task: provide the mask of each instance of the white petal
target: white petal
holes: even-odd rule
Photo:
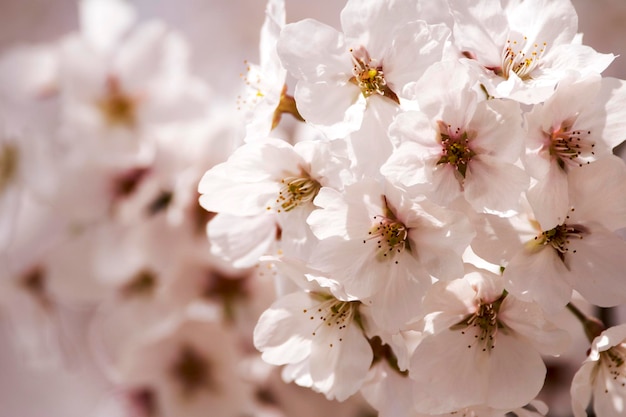
[[[136,19],[136,12],[127,1],[119,0],[82,0],[80,3],[80,18],[81,30],[86,38],[95,46],[102,49],[107,49],[113,47],[120,39],[125,32],[129,29]]]
[[[546,176],[542,178],[529,189],[527,193],[528,201],[532,207],[534,216],[541,226],[542,230],[550,230],[558,225],[563,224],[570,208],[569,193],[569,188],[567,175],[557,164],[551,163]]]
[[[207,225],[207,232],[211,245],[211,252],[221,258],[233,263],[236,268],[248,268],[258,264],[260,256],[268,254],[271,245],[275,242],[276,230],[277,225],[274,216],[268,216],[264,215],[249,217],[232,216],[224,213],[218,213]]]
[[[316,304],[307,293],[297,292],[285,296],[276,301],[273,305],[262,314],[254,330],[254,346],[262,352],[263,360],[271,364],[280,365],[299,362],[306,358],[311,353],[312,333],[318,324],[315,320],[309,320],[310,313],[302,312]]]
[[[344,43],[342,34],[332,27],[311,19],[305,19],[298,22],[286,25],[283,29],[277,45],[277,49],[282,63],[292,76],[300,80],[304,80],[314,83],[320,81],[333,81],[333,84],[342,79],[346,82],[350,79],[352,66],[348,49]]]
[[[527,188],[529,181],[527,174],[515,165],[501,161],[495,157],[487,155],[476,155],[468,165],[464,185],[464,194],[466,199],[475,210],[481,212],[495,212],[499,214],[505,214],[510,211],[517,211],[522,193]]]
[[[540,354],[524,341],[510,336],[498,334],[496,338],[495,347],[491,351],[489,359],[489,381],[487,405],[499,409],[509,409],[523,407],[536,397],[543,385],[546,373],[546,368]]]
[[[364,381],[370,367],[373,356],[372,350],[362,331],[355,322],[347,324],[344,329],[325,332],[325,337],[315,340],[311,354],[311,377],[313,381],[313,386],[321,392],[325,393],[328,399],[336,399],[342,402],[358,391]]]
[[[591,303],[603,307],[608,307],[618,305],[626,302],[626,282],[623,278],[623,273],[626,268],[626,242],[615,234],[597,225],[586,225],[591,232],[584,235],[582,239],[571,238],[566,256],[566,262],[571,272],[568,278],[575,289]]]
[[[587,417],[586,410],[592,397],[592,376],[594,372],[594,368],[597,366],[597,362],[585,362],[576,373],[573,378],[570,390],[572,405],[572,410],[575,417]]]
[[[461,408],[485,403],[489,394],[489,354],[476,347],[471,347],[473,335],[465,335],[458,331],[445,330],[438,334],[425,338],[417,347],[412,357],[410,369],[410,377],[416,382],[413,393],[416,409],[421,412],[432,414],[437,414],[455,411]]]
[[[504,274],[506,289],[512,294],[525,301],[537,301],[546,312],[558,312],[570,301],[572,292],[571,285],[567,282],[565,277],[569,271],[551,246],[545,246],[533,251],[524,248],[514,256],[506,267]]]
[[[537,304],[521,301],[510,295],[509,294],[502,303],[498,317],[503,323],[525,339],[535,349],[543,354],[556,356],[564,352],[570,345],[571,339],[568,332],[558,328],[547,320],[544,313]]]
[[[299,82],[296,87],[294,96],[300,113],[305,120],[320,129],[330,139],[342,138],[359,129],[361,125],[366,107],[366,101],[357,86],[347,82],[342,84],[320,83],[311,83]]]

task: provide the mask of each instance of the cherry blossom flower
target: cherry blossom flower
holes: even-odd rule
[[[420,312],[420,300],[434,277],[441,279],[452,279],[462,274],[461,254],[473,236],[473,232],[466,218],[460,213],[446,211],[426,201],[411,200],[400,188],[374,180],[363,180],[346,187],[344,194],[326,187],[322,188],[314,203],[321,208],[312,212],[307,221],[315,235],[320,241],[311,258],[311,266],[328,273],[330,277],[341,283],[347,294],[366,301],[372,308],[372,315],[380,326],[394,333]]]
[[[523,407],[535,398],[543,384],[546,370],[540,354],[558,355],[566,348],[569,340],[567,333],[547,321],[538,305],[521,301],[505,292],[503,279],[486,271],[470,268],[464,278],[435,284],[425,301],[425,309],[431,312],[424,317],[424,337],[413,353],[409,376],[414,382],[413,397],[418,411],[430,414],[454,412],[465,407],[484,406],[502,410]]]
[[[571,387],[572,408],[576,417],[587,417],[586,409],[593,395],[593,409],[598,416],[609,417],[623,415],[626,405],[626,372],[625,368],[626,360],[626,325],[622,324],[605,330],[593,340],[588,357],[575,375]]]
[[[286,80],[287,72],[282,66],[276,50],[276,46],[280,33],[286,22],[284,0],[270,0],[266,5],[265,18],[260,35],[260,64],[258,65],[246,62],[245,90],[238,100],[238,106],[245,111],[244,119],[246,126],[246,142],[267,137],[280,121],[283,113],[290,113],[298,115],[294,99],[286,93]]]
[[[118,384],[128,393],[129,405],[145,416],[205,415],[208,409],[222,416],[238,416],[251,410],[252,395],[251,387],[247,385],[237,373],[238,354],[232,334],[218,320],[212,309],[191,304],[182,314],[172,316],[145,332],[126,348],[118,364],[119,376]],[[232,348],[223,349],[223,344]]]
[[[517,208],[521,194],[528,187],[527,175],[515,165],[521,154],[523,133],[520,109],[516,102],[499,100],[479,100],[476,81],[470,77],[466,67],[454,62],[442,62],[432,66],[414,86],[416,98],[420,105],[420,111],[411,111],[398,115],[390,128],[390,135],[402,143],[380,170],[383,174],[407,187],[417,186],[420,192],[427,192],[434,202],[448,206],[462,195],[475,211],[504,214]]]
[[[293,146],[279,139],[266,138],[262,141],[250,142],[236,150],[227,162],[218,165],[206,172],[199,184],[200,205],[209,211],[219,213],[218,221],[208,228],[219,247],[215,247],[225,259],[237,260],[240,267],[249,266],[256,261],[253,257],[272,247],[277,238],[290,242],[303,241],[307,247],[315,242],[304,220],[314,208],[313,200],[323,185],[341,184],[342,172],[346,167],[346,161],[333,153],[333,144],[325,141],[310,141],[300,142]],[[238,237],[247,234],[246,244],[237,243]],[[227,224],[230,219],[234,224]],[[245,228],[254,227],[253,231]]]
[[[295,97],[298,109],[307,122],[319,128],[330,138],[339,138],[358,130],[365,118],[379,118],[370,108],[370,101],[380,101],[381,106],[397,109],[402,99],[407,98],[404,89],[407,84],[418,79],[427,67],[441,58],[444,42],[450,33],[444,25],[430,26],[419,19],[417,2],[412,1],[400,2],[392,4],[379,0],[375,1],[349,0],[341,14],[342,33],[315,20],[308,19],[285,26],[278,42],[278,53],[287,71],[297,79]],[[387,124],[392,120],[381,120],[380,123]]]
[[[453,30],[455,44],[462,54],[480,67],[481,81],[492,96],[509,98],[528,104],[534,104],[545,100],[551,95],[556,84],[571,70],[579,72],[583,76],[594,73],[601,73],[614,59],[613,54],[600,54],[577,40],[578,18],[570,0],[547,1],[541,0],[514,2],[472,0],[463,2],[448,1],[455,21]]]
[[[60,137],[61,146],[105,160],[113,153],[118,159],[148,147],[150,140],[137,140],[145,134],[165,125],[204,116],[207,99],[207,91],[204,84],[190,74],[188,67],[188,48],[183,38],[158,21],[148,22],[130,30],[134,20],[134,11],[126,2],[118,1],[87,0],[82,3],[81,16],[82,27],[80,33],[64,38],[59,47],[59,91],[61,110]],[[110,30],[102,27],[102,15],[111,16],[115,23]]]
[[[282,296],[267,310],[261,316],[254,331],[254,346],[261,351],[263,360],[273,365],[287,365],[283,371],[283,377],[287,382],[294,381],[299,385],[310,387],[317,391],[325,394],[328,399],[344,400],[357,392],[367,375],[373,356],[372,350],[363,330],[362,303],[356,300],[337,298],[326,289],[317,285],[313,280],[310,284],[305,277],[292,269],[289,275],[297,284],[309,290],[295,292]]]
[[[624,140],[623,132],[626,127],[626,116],[625,111],[626,90],[622,80],[591,75],[582,79],[573,74],[559,82],[555,92],[545,103],[536,105],[526,116],[528,131],[526,142],[526,155],[524,163],[529,173],[539,181],[528,192],[529,200],[535,209],[538,221],[545,227],[555,226],[563,221],[563,215],[568,209],[568,189],[577,184],[568,182],[569,172],[611,154],[612,149]],[[550,219],[547,215],[554,215]]]
[[[613,306],[625,301],[626,289],[620,277],[626,252],[626,244],[614,231],[625,226],[626,216],[624,212],[623,192],[626,167],[618,157],[608,156],[599,163],[591,164],[570,173],[570,180],[576,185],[569,198],[569,211],[560,215],[564,220],[554,227],[535,223],[536,234],[509,262],[504,274],[510,292],[526,299],[531,298],[538,301],[545,309],[553,310],[566,304],[571,296],[571,288],[577,291],[589,302],[602,306]]]

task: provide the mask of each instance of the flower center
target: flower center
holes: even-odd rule
[[[292,210],[299,206],[312,202],[317,195],[322,185],[317,181],[311,178],[306,174],[302,174],[304,175],[287,177],[281,180],[281,187],[279,191],[279,195],[276,201],[277,209],[279,213],[283,211],[287,212]],[[272,208],[269,206],[268,210]]]
[[[408,228],[402,222],[398,220],[393,212],[389,207],[385,196],[382,196],[384,214],[373,216],[374,221],[368,233],[368,238],[363,240],[363,244],[369,241],[375,241],[377,246],[376,252],[376,256],[379,261],[393,258],[396,254],[400,253],[405,249],[411,250],[408,238]],[[395,264],[399,263],[396,259]]]
[[[498,320],[497,316],[503,300],[506,296],[506,291],[496,301],[489,303],[480,300],[475,312],[467,316],[457,324],[451,327],[451,330],[460,330],[462,334],[473,334],[474,342],[467,345],[470,349],[476,342],[480,345],[483,352],[490,351],[495,348],[495,337],[499,328],[504,328],[504,325]]]
[[[588,139],[592,131],[572,130],[570,122],[563,122],[561,126],[546,134],[549,139],[549,150],[551,157],[555,159],[559,167],[565,171],[568,167],[577,166],[579,167],[589,163],[595,155],[594,150],[595,144]]]
[[[128,297],[141,296],[149,296],[154,293],[158,284],[158,279],[156,275],[152,270],[144,269],[136,273],[121,289],[121,294]]]
[[[104,97],[98,100],[97,104],[103,114],[104,118],[110,125],[115,126],[134,127],[136,120],[136,99],[123,91],[121,87],[120,82],[116,77],[108,77],[106,84],[106,93]]]
[[[315,307],[308,309],[303,309],[303,313],[310,315],[309,319],[313,321],[317,320],[318,324],[312,334],[312,336],[316,336],[323,328],[327,329],[331,328],[337,331],[342,331],[351,323],[353,319],[358,319],[358,309],[361,301],[342,301],[326,294],[314,293],[310,295],[319,299],[321,303]],[[342,342],[343,338],[339,336],[338,341]],[[334,347],[331,343],[329,347]]]
[[[587,229],[581,225],[569,225],[565,223],[547,231],[543,231],[540,235],[535,236],[534,240],[537,245],[545,246],[549,245],[554,249],[561,260],[565,261],[565,254],[570,252],[568,246],[572,238],[581,239],[588,233]],[[576,253],[575,249],[570,253]]]
[[[520,79],[525,81],[532,78],[531,74],[539,65],[540,59],[545,52],[547,44],[545,41],[541,44],[536,43],[532,44],[528,42],[528,39],[525,35],[521,41],[513,40],[508,39],[502,53],[502,68],[491,69],[497,74],[507,79],[513,71]]]
[[[622,387],[626,387],[626,373],[624,369],[624,365],[626,362],[626,347],[624,344],[620,344],[600,353],[600,360],[603,365],[605,365],[609,372],[613,384],[618,384]],[[608,393],[608,389],[605,387],[605,393]]]
[[[194,393],[199,389],[204,386],[209,388],[213,388],[213,382],[210,378],[211,374],[210,364],[192,348],[187,345],[183,346],[176,360],[171,369],[172,374],[181,386],[184,393],[189,395]]]
[[[442,155],[436,164],[449,164],[458,172],[463,180],[466,174],[467,166],[470,161],[476,154],[470,147],[470,137],[467,131],[461,131],[460,127],[453,130],[451,126],[442,121],[438,121],[440,135],[442,148]]]
[[[371,58],[365,48],[361,46],[355,50],[351,48],[353,67],[353,76],[350,81],[358,86],[365,98],[369,97],[374,94],[377,94],[388,98],[400,105],[398,97],[388,86],[384,74],[383,68],[381,64]]]
[[[11,144],[6,143],[1,145],[0,150],[0,195],[5,190],[8,185],[13,179],[17,173],[18,157],[18,148]]]

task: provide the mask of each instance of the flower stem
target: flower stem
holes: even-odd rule
[[[568,303],[567,306],[568,310],[580,321],[583,326],[583,328],[588,339],[591,342],[605,330],[604,324],[598,319],[594,317],[589,317],[584,314],[572,303]]]
[[[276,127],[280,121],[282,114],[286,113],[290,114],[295,118],[300,121],[305,121],[297,109],[295,99],[291,96],[286,94],[286,84],[282,92],[279,103],[274,113],[273,119],[272,130]]]

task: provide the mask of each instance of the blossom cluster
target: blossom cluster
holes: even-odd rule
[[[219,417],[317,415],[407,417],[454,415],[540,417],[549,411],[538,397],[546,380],[546,358],[562,355],[570,348],[572,336],[553,319],[569,309],[580,321],[589,339],[589,354],[570,384],[574,416],[583,417],[590,403],[598,417],[623,415],[626,405],[626,327],[608,328],[582,313],[574,304],[613,307],[626,304],[626,242],[620,234],[626,226],[626,164],[612,152],[626,137],[626,81],[601,75],[616,57],[585,46],[571,0],[348,0],[340,15],[340,30],[310,19],[287,24],[284,0],[267,0],[258,64],[248,63],[237,111],[214,98],[210,86],[189,68],[190,51],[183,37],[159,21],[139,22],[133,8],[123,0],[81,0],[80,30],[52,43],[13,49],[0,57],[0,75],[15,82],[0,84],[0,309],[12,325],[14,340],[30,362],[68,363],[79,346],[90,352],[111,391],[93,416],[165,417],[214,415]],[[78,320],[88,321],[83,332],[76,331]]]

